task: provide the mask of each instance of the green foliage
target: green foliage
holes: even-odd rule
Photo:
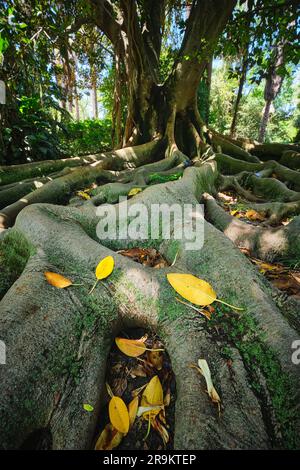
[[[57,129],[60,124],[52,115],[52,107],[56,106],[51,97],[45,97],[42,105],[38,96],[21,96],[18,100],[18,106],[16,120],[11,126],[3,128],[3,143],[6,151],[9,151],[14,162],[29,160],[37,160],[54,159],[59,158],[62,154],[62,150],[60,146]]]
[[[209,124],[219,132],[222,133],[228,133],[230,128],[232,116],[232,109],[234,102],[235,96],[234,92],[238,85],[236,78],[228,78],[228,67],[225,63],[221,66],[215,68],[212,76],[211,93],[210,107]]]
[[[238,83],[238,79],[230,74],[229,67],[226,63],[222,63],[222,65],[215,68],[213,73],[212,80],[209,123],[211,127],[215,128],[220,133],[229,133],[233,115],[233,111]],[[296,87],[293,84],[293,74],[285,79],[281,90],[274,102],[267,130],[266,141],[289,142],[293,140],[296,134],[296,129],[294,119]],[[237,136],[250,138],[255,140],[258,139],[260,124],[265,103],[264,98],[264,80],[260,85],[247,83],[245,87],[245,91],[240,103],[236,130]]]
[[[109,150],[111,147],[111,122],[109,119],[97,120],[88,119],[83,121],[71,121],[65,124],[64,131],[60,132],[61,145],[65,153],[69,155],[78,155],[86,153],[95,153],[101,151]]]

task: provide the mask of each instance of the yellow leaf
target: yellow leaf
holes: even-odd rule
[[[207,361],[204,359],[199,359],[198,362],[199,369],[201,373],[204,377],[206,381],[207,389],[207,391],[212,401],[220,406],[220,402],[221,402],[220,398],[217,392],[214,387],[211,377],[211,375],[209,367]]]
[[[215,292],[209,283],[194,276],[190,274],[172,273],[167,274],[167,278],[172,287],[184,298],[189,301],[197,305],[205,306],[210,304],[214,302],[217,297]]]
[[[264,262],[260,260],[252,259],[252,260],[255,264],[259,266],[259,267],[262,272],[271,271],[283,272],[283,267],[275,264],[271,264]]]
[[[129,429],[129,415],[127,407],[123,400],[119,397],[113,396],[110,401],[109,406],[109,414],[110,420],[112,424],[117,430],[123,434],[127,434]]]
[[[250,220],[254,220],[263,221],[264,219],[264,218],[261,214],[256,211],[252,209],[251,210],[247,210],[244,216]]]
[[[48,283],[53,286],[57,288],[65,288],[71,285],[72,285],[72,281],[71,281],[68,279],[59,274],[52,272],[44,272],[45,277]]]
[[[128,408],[129,418],[130,428],[133,425],[136,418],[139,402],[139,397],[137,396],[129,403]]]
[[[107,278],[112,272],[114,268],[114,259],[112,256],[108,256],[101,260],[97,266],[95,271],[96,277],[99,280]]]
[[[183,297],[187,300],[197,305],[206,306],[216,301],[237,310],[243,310],[243,308],[237,307],[217,298],[216,294],[211,285],[207,282],[198,278],[195,276],[190,274],[174,273],[167,274],[167,278],[172,287]]]
[[[123,436],[123,434],[113,427],[111,423],[108,423],[100,435],[97,441],[95,446],[95,450],[111,450],[118,446],[122,440]]]
[[[230,214],[233,216],[238,213],[238,210],[232,210],[231,209]]]
[[[145,336],[139,339],[135,340],[134,340],[123,338],[115,338],[115,340],[116,344],[121,351],[125,354],[130,357],[137,357],[143,354],[147,348],[146,348],[145,344],[144,344],[147,338],[147,336]]]
[[[142,399],[141,406],[162,406],[163,404],[163,391],[161,383],[159,378],[156,374],[150,381],[144,391],[142,395]]]
[[[84,199],[89,200],[87,199],[91,199],[90,195],[88,194],[84,191],[79,191],[78,190],[77,195]]]
[[[142,188],[135,187],[137,188],[133,188],[129,191],[128,196],[134,196],[140,192],[142,192]]]

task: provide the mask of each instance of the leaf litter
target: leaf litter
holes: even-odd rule
[[[108,399],[100,413],[94,443],[95,450],[109,450],[116,448],[123,450],[164,450],[173,448],[174,423],[176,392],[175,376],[172,370],[170,359],[160,339],[152,333],[145,334],[145,330],[135,329],[120,334],[113,345],[108,359],[106,380],[108,393]],[[138,349],[142,344],[143,350]],[[137,350],[133,348],[137,345]]]
[[[249,250],[241,246],[240,249],[251,261],[267,279],[271,282],[273,286],[286,293],[287,295],[294,296],[300,300],[300,270],[292,269],[279,263],[269,263],[256,258],[251,257]]]
[[[137,247],[126,250],[119,250],[117,253],[130,258],[134,261],[139,263],[145,266],[152,267],[157,269],[162,268],[169,266],[168,262],[164,258],[156,249],[152,248],[142,248]]]

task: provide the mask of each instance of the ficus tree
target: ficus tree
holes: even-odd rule
[[[298,263],[300,258],[299,231],[300,193],[299,146],[273,143],[266,145],[222,135],[204,123],[198,110],[197,93],[199,84],[226,27],[244,12],[241,8],[245,2],[212,0],[193,0],[186,15],[187,2],[144,0],[90,0],[90,2],[70,2],[71,14],[59,35],[78,31],[86,24],[93,24],[108,39],[118,71],[114,82],[115,100],[126,86],[125,120],[118,149],[89,156],[0,167],[0,197],[1,257],[6,268],[5,277],[0,273],[4,296],[0,304],[0,332],[9,352],[9,367],[0,369],[1,416],[0,435],[2,448],[18,448],[34,431],[41,430],[49,435],[48,446],[55,449],[91,448],[101,406],[105,400],[104,388],[106,361],[112,340],[121,329],[134,326],[156,331],[164,341],[176,375],[177,393],[174,447],[180,449],[240,449],[299,448],[299,367],[291,359],[293,345],[299,331],[299,300],[282,294],[266,281],[245,256],[245,252],[260,260]],[[182,238],[164,236],[165,219],[160,223],[158,237],[144,235],[143,240],[115,236],[115,227],[107,227],[98,217],[109,203],[116,209],[116,221],[127,224],[132,218],[121,218],[125,203],[118,200],[134,189],[133,196],[128,202],[129,209],[138,201],[148,214],[154,204],[176,205],[183,211],[187,204],[193,204],[190,221],[181,220]],[[227,306],[217,307],[211,321],[201,317],[188,305],[177,302],[165,275],[174,272],[190,273],[208,281]],[[267,226],[248,224],[226,212],[216,198],[221,191],[232,191],[265,218]],[[271,3],[254,0],[252,6],[258,28],[261,22],[271,38],[288,8],[295,17],[296,2],[280,1],[276,3],[276,27]],[[156,248],[167,260],[169,268],[155,269],[138,264],[117,252],[140,244]],[[207,360],[222,403],[220,416],[189,365],[200,358]],[[174,48],[173,61],[162,74],[160,57],[170,14],[174,16],[173,29],[181,43]],[[106,256],[113,256],[115,267],[106,284],[99,282],[93,290],[95,266]],[[44,271],[54,271],[71,279],[75,285],[59,290],[45,281]],[[203,221],[203,244],[187,249],[189,228],[197,226],[198,218]],[[94,406],[95,413],[85,413],[81,406],[88,401]],[[89,189],[83,200],[77,197],[76,192]],[[281,225],[281,220],[295,215],[289,225]],[[205,205],[204,218],[198,211],[199,201]],[[257,50],[266,44],[257,42]],[[232,304],[244,310],[235,311]]]

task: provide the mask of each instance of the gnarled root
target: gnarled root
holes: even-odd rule
[[[9,367],[0,368],[1,417],[0,438],[3,448],[18,448],[31,431],[45,427],[51,432],[53,449],[77,449],[90,448],[101,406],[107,398],[104,388],[106,360],[113,337],[124,327],[137,326],[157,331],[164,341],[171,358],[176,378],[177,394],[174,445],[176,449],[263,449],[273,447],[299,446],[299,416],[294,408],[299,399],[299,369],[290,359],[291,349],[296,333],[269,296],[268,288],[252,265],[216,227],[204,221],[204,245],[187,250],[185,238],[157,241],[157,247],[170,262],[176,261],[174,266],[158,270],[142,266],[112,251],[132,245],[133,240],[97,240],[95,230],[98,221],[89,204],[76,208],[37,204],[26,207],[18,216],[14,230],[18,229],[36,249],[22,275],[5,296],[0,304],[1,339],[6,342]],[[217,165],[212,161],[195,168],[188,168],[180,180],[145,189],[139,196],[139,201],[149,209],[152,204],[197,204],[204,192],[215,193],[218,177]],[[219,298],[244,309],[240,314],[220,308],[221,321],[216,314],[210,321],[175,300],[175,293],[165,278],[168,272],[190,272],[213,284]],[[205,389],[203,379],[189,365],[205,357],[211,370],[213,381],[222,401],[220,417]],[[99,260],[110,254],[115,258],[115,271],[106,281],[107,289],[101,283],[91,295],[86,295],[94,280],[94,270]],[[55,270],[85,285],[57,290],[45,282],[44,270]],[[86,413],[81,405],[87,402],[94,406],[94,413]],[[229,362],[222,351],[231,350]],[[242,329],[234,330],[233,317]],[[285,406],[284,415],[278,406]],[[288,421],[281,418],[289,415]]]
[[[220,207],[211,195],[207,194],[203,196],[205,203],[206,215],[209,221],[217,228],[223,232],[230,240],[234,242],[237,246],[247,248],[253,256],[261,259],[270,261],[278,259],[289,259],[294,257],[300,260],[300,217],[295,218],[291,223],[286,226],[277,228],[263,228],[248,224],[237,219],[226,212]]]

